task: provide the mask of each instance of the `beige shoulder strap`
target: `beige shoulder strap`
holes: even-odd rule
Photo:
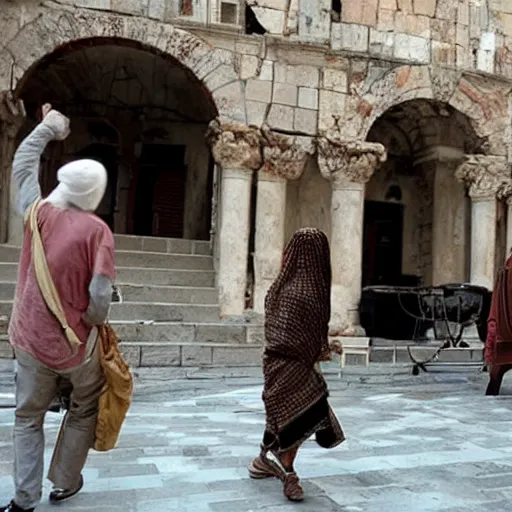
[[[36,201],[31,208],[29,213],[30,227],[32,235],[32,259],[39,288],[48,307],[60,323],[71,345],[79,345],[82,343],[77,336],[73,329],[68,326],[65,313],[49,269],[38,225],[37,217],[40,201]]]

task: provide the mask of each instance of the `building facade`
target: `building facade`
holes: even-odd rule
[[[108,167],[109,187],[99,212],[116,233],[210,240],[214,248],[221,315],[242,316],[247,308],[262,312],[265,293],[279,271],[284,243],[299,227],[312,226],[325,230],[331,241],[333,275],[332,330],[348,334],[357,331],[357,307],[363,285],[437,284],[466,281],[492,288],[495,271],[512,245],[511,173],[512,149],[512,3],[508,0],[111,0],[62,0],[37,3],[26,0],[0,0],[0,162],[1,182],[0,241],[20,244],[21,222],[12,209],[15,199],[10,183],[10,166],[16,145],[37,120],[39,105],[49,101],[72,119],[72,134],[65,142],[52,144],[43,158],[41,182],[45,193],[54,186],[57,166],[76,156],[98,158]]]

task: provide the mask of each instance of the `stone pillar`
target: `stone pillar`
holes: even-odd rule
[[[206,137],[211,146],[213,156],[216,162],[222,168],[221,183],[221,195],[219,208],[220,228],[218,233],[219,257],[217,281],[221,316],[241,316],[245,309],[245,297],[247,281],[248,245],[250,230],[250,216],[251,194],[253,171],[259,169],[262,163],[261,146],[261,134],[257,129],[236,123],[223,123],[216,119],[210,123]]]
[[[16,146],[16,137],[25,119],[25,112],[23,104],[21,100],[16,100],[10,92],[2,92],[0,95],[0,243],[5,243],[8,241],[14,245],[21,245],[23,238],[23,218],[18,214],[16,209],[17,201],[17,192],[14,187],[11,177],[12,162]]]
[[[466,234],[467,208],[467,202],[464,184],[455,178],[455,172],[463,157],[461,154],[457,160],[449,160],[441,159],[437,161],[434,180],[433,203],[432,250],[432,278],[433,286],[455,282],[464,282],[468,280],[466,256],[467,238]]]
[[[512,251],[512,196],[508,196],[506,200],[507,210],[507,225],[506,246],[506,258],[508,258]]]
[[[331,253],[332,275],[331,314],[331,334],[341,334],[345,335],[364,334],[359,330],[358,308],[361,295],[363,229],[365,186],[379,164],[387,159],[384,145],[364,142],[346,142],[325,136],[318,139],[318,161],[320,170],[323,176],[332,182],[331,214]]]
[[[310,139],[301,139],[284,136],[265,130],[262,138],[263,152],[263,165],[258,174],[254,262],[255,278],[254,301],[254,311],[258,313],[264,313],[264,302],[268,289],[279,274],[284,246],[286,211],[286,194],[287,180],[296,180],[301,176],[306,164],[308,156],[313,153],[313,146]]]
[[[471,283],[493,289],[495,278],[495,260],[496,238],[497,208],[497,199],[509,194],[511,186],[510,168],[505,158],[482,155],[468,155],[457,170],[456,176],[468,186],[471,200],[471,244],[470,277]]]

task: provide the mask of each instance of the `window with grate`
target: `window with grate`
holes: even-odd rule
[[[221,0],[220,5],[220,23],[230,24],[234,25],[239,24],[239,2],[231,0]]]

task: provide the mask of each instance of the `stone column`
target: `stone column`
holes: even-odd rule
[[[221,196],[219,208],[220,228],[218,233],[219,257],[217,281],[221,316],[241,316],[245,309],[245,297],[247,281],[248,245],[250,230],[250,216],[251,194],[253,171],[259,169],[262,163],[261,135],[258,129],[235,123],[223,123],[217,119],[210,123],[206,137],[211,146],[213,156],[217,164],[222,167],[221,184]]]
[[[512,251],[512,196],[508,196],[506,200],[507,210],[507,225],[506,246],[506,258],[508,258]]]
[[[471,244],[470,277],[471,283],[493,289],[495,278],[495,260],[496,238],[497,208],[497,199],[509,194],[511,180],[510,169],[505,158],[482,155],[468,155],[457,170],[456,176],[468,186],[471,200]]]
[[[25,112],[23,104],[21,100],[16,100],[10,92],[1,92],[0,95],[0,243],[4,243],[8,241],[14,245],[21,245],[23,237],[23,218],[18,214],[16,209],[17,199],[17,192],[14,187],[11,177],[12,162],[16,146],[16,137],[25,119]]]
[[[313,147],[311,139],[294,138],[281,135],[265,130],[262,138],[263,152],[263,165],[258,174],[254,263],[255,277],[254,302],[254,311],[258,313],[264,313],[264,302],[266,294],[272,283],[279,274],[284,246],[286,211],[286,194],[287,180],[296,180],[301,176],[306,164],[309,155],[313,153]]]
[[[363,334],[359,328],[358,307],[361,295],[363,229],[365,185],[371,177],[379,164],[387,159],[384,145],[364,142],[346,142],[325,136],[318,139],[318,161],[321,174],[332,182],[331,215],[331,253],[332,275],[331,314],[331,333],[347,335]]]
[[[456,282],[465,282],[467,278],[466,248],[467,240],[466,234],[467,202],[464,184],[455,178],[455,172],[464,155],[453,155],[456,159],[443,158],[439,152],[437,161],[434,180],[433,203],[432,250],[432,285],[438,285]]]

